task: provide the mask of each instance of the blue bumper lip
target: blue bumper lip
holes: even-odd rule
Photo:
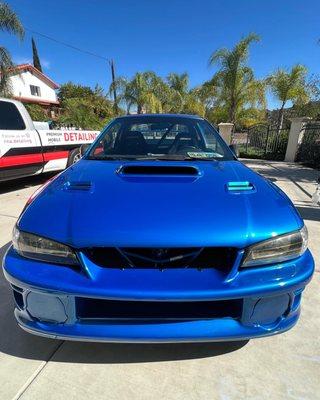
[[[21,316],[18,310],[15,311],[15,316],[21,328],[30,333],[54,339],[105,342],[146,343],[200,342],[236,341],[269,336],[284,332],[290,329],[297,323],[300,313],[300,307],[287,318],[280,319],[277,323],[267,327],[257,325],[255,326],[245,326],[236,320],[229,318],[213,320],[209,320],[174,322],[167,323],[163,322],[155,323],[137,323],[125,324],[121,323],[87,324],[76,324],[72,326],[60,324],[53,324],[43,323],[26,319]]]

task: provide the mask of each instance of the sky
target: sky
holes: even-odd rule
[[[25,27],[110,59],[114,59],[117,75],[130,77],[137,71],[152,70],[164,77],[170,72],[189,73],[191,86],[195,86],[212,77],[216,69],[208,66],[208,59],[212,52],[222,47],[230,48],[244,36],[251,32],[256,32],[261,38],[261,42],[253,44],[250,50],[249,65],[253,68],[257,78],[263,78],[279,67],[287,68],[297,63],[306,64],[310,74],[320,74],[320,0],[194,0],[190,1],[170,0],[54,0],[13,0],[7,1],[19,16]],[[59,84],[69,81],[94,87],[97,83],[107,90],[111,80],[110,69],[107,61],[81,53],[27,31],[24,40],[20,41],[15,37],[1,32],[1,45],[7,47],[16,63],[32,62],[31,35],[35,38],[44,72]],[[279,104],[269,93],[268,98],[268,108],[276,108]]]

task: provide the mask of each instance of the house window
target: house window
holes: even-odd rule
[[[40,88],[39,86],[31,85],[30,86],[31,95],[40,97],[41,95]]]

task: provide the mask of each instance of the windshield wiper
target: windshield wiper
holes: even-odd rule
[[[182,155],[175,155],[157,154],[149,154],[145,156],[139,156],[135,159],[140,160],[160,160],[167,161],[173,160],[171,161],[180,160],[184,160],[186,156]]]
[[[128,156],[126,155],[105,155],[97,157],[93,156],[88,156],[87,159],[92,160],[113,160],[144,161],[187,161],[191,160],[204,161],[223,160],[223,157],[216,157],[212,156],[208,157],[208,156],[204,157],[200,155],[196,155],[170,154],[172,155],[164,154],[154,154],[150,153],[147,155]]]

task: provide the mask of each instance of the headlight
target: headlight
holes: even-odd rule
[[[304,226],[301,230],[269,239],[252,246],[248,247],[243,261],[241,266],[246,267],[281,262],[296,258],[303,254],[307,248],[308,238],[307,228]]]
[[[20,231],[16,226],[13,231],[13,235],[12,240],[14,249],[21,255],[28,258],[53,263],[72,265],[79,265],[79,263],[75,253],[67,246],[57,242],[35,235]]]

